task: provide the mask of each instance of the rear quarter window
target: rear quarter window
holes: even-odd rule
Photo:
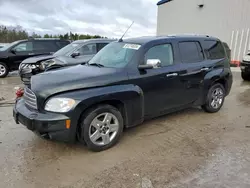
[[[208,59],[220,59],[225,58],[226,55],[225,52],[224,48],[221,42],[220,41],[210,40],[205,40],[203,43],[203,47],[206,55]]]

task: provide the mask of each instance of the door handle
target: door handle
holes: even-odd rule
[[[207,68],[202,68],[201,71],[206,71],[210,69],[206,67]]]
[[[167,74],[166,77],[171,77],[178,76],[178,73],[170,73],[172,74]]]

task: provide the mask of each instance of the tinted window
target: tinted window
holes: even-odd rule
[[[220,59],[225,57],[225,51],[221,43],[222,42],[217,41],[207,40],[205,41],[204,42],[204,48],[206,55],[208,59]]]
[[[98,52],[109,43],[98,43],[97,46],[97,50]]]
[[[161,61],[161,65],[164,66],[168,66],[173,64],[173,53],[171,44],[164,44],[162,45],[158,45],[153,47],[149,49],[145,55],[145,62],[149,59],[159,59]]]
[[[56,51],[57,48],[56,47],[54,41],[35,41],[33,42],[34,48],[34,50],[39,51],[49,52],[53,52]]]
[[[187,63],[193,63],[202,61],[204,58],[202,50],[200,44],[197,42],[180,42],[179,45],[179,47],[181,55],[182,62]]]
[[[96,44],[90,44],[82,46],[79,50],[80,55],[91,55],[96,54]]]
[[[69,41],[56,41],[57,48],[60,49],[64,47],[70,43]]]
[[[19,44],[13,48],[14,50],[18,52],[33,51],[33,46],[32,42],[23,42]]]

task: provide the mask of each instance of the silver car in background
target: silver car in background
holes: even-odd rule
[[[29,85],[31,76],[41,73],[41,72],[53,70],[63,67],[76,65],[79,64],[84,64],[91,60],[94,55],[98,52],[104,47],[111,42],[115,41],[116,40],[106,39],[90,39],[88,40],[78,40],[73,42],[51,55],[48,55],[38,56],[26,59],[20,64],[19,69],[19,74],[21,78],[25,85]]]

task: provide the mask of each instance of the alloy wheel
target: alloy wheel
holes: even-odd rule
[[[119,122],[117,118],[114,114],[110,113],[102,113],[95,117],[91,123],[89,129],[89,137],[92,143],[93,143],[96,145],[102,146],[107,145],[114,140],[119,130]]]
[[[223,102],[223,100],[224,94],[222,89],[220,88],[215,88],[213,92],[212,93],[211,102],[211,106],[215,109],[216,109],[220,108]]]
[[[3,76],[6,72],[7,71],[5,66],[4,66],[0,64],[0,76]]]

